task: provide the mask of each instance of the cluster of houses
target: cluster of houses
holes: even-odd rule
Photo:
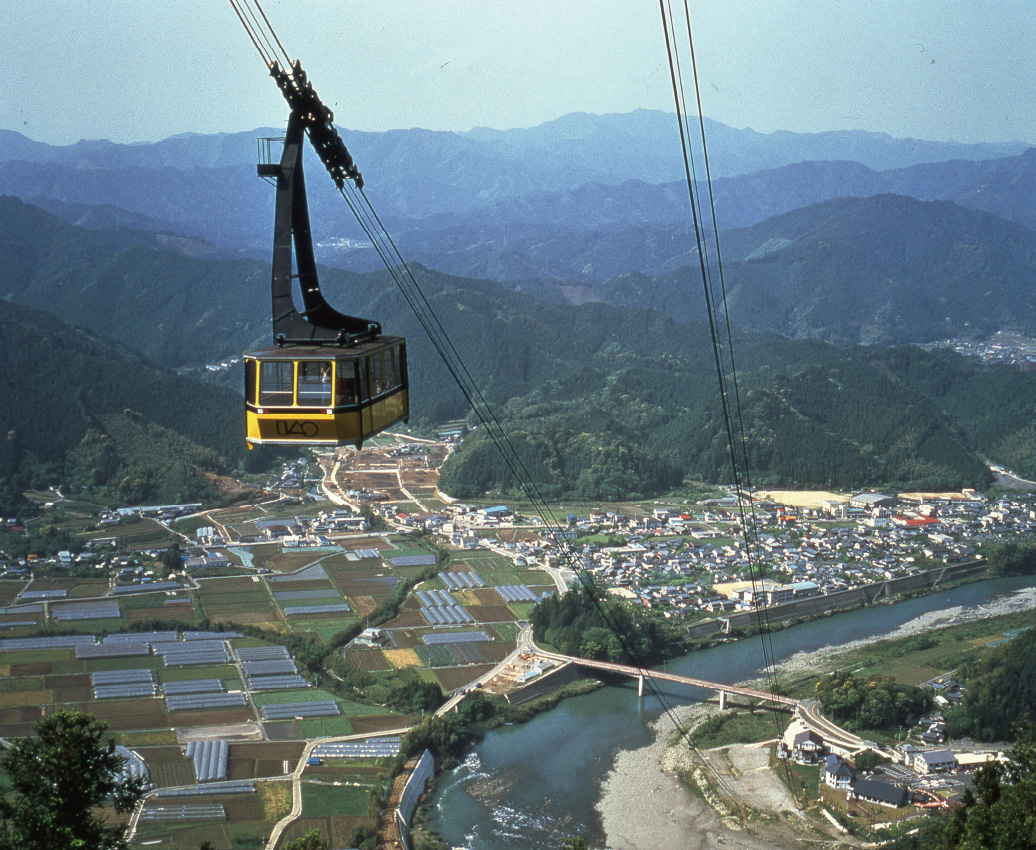
[[[790,727],[784,740],[778,742],[778,757],[802,764],[820,766],[822,783],[828,788],[846,792],[848,801],[861,801],[896,809],[909,805],[924,807],[947,804],[946,800],[934,797],[925,787],[934,780],[950,775],[970,772],[998,756],[987,752],[972,753],[968,752],[955,753],[947,749],[920,748],[905,743],[895,751],[889,767],[878,767],[873,771],[859,771],[843,756],[831,751],[822,736],[813,730]]]
[[[234,541],[225,541],[213,527],[202,527],[196,530],[196,537],[199,545],[221,545],[237,543],[279,542],[286,548],[300,548],[323,547],[331,545],[330,535],[368,531],[369,523],[363,516],[348,509],[319,510],[314,516],[297,516],[289,518],[263,519],[252,522],[258,533],[254,535],[243,535]]]
[[[617,545],[588,544],[571,554],[614,594],[676,618],[701,612],[721,614],[856,588],[870,583],[910,575],[933,563],[961,563],[974,556],[974,537],[1036,530],[1036,512],[1027,498],[1005,498],[992,505],[974,491],[940,494],[906,493],[895,496],[875,492],[857,493],[847,501],[832,501],[814,509],[793,510],[764,503],[756,504],[748,521],[756,526],[751,559],[744,543],[744,529],[736,497],[715,498],[689,508],[661,506],[633,517],[602,509],[583,517],[571,516],[561,534],[543,534],[541,520],[517,516],[504,505],[484,508],[455,504],[433,514],[407,514],[386,503],[375,508],[398,526],[430,530],[458,549],[489,547],[511,556],[519,565],[556,565],[562,547],[581,537],[600,535],[613,538]],[[499,528],[523,528],[513,542],[500,542],[496,533]],[[764,582],[749,581],[761,566],[769,576]]]
[[[975,340],[955,338],[919,346],[925,350],[950,349],[962,355],[976,357],[988,364],[1007,365],[1014,366],[1024,371],[1036,371],[1036,358],[1027,347],[1015,340],[998,332],[989,340]]]

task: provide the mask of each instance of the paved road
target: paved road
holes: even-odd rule
[[[796,707],[797,717],[809,728],[823,736],[826,741],[848,750],[856,751],[870,748],[880,755],[887,758],[893,758],[894,754],[879,748],[872,742],[863,739],[845,730],[825,717],[821,712],[821,705],[818,700],[808,699],[800,702]]]

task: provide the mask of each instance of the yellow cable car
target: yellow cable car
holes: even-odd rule
[[[247,430],[247,441],[254,444],[362,445],[365,439],[407,418],[408,412],[408,392],[404,339],[397,337],[379,337],[346,349],[327,346],[294,346],[270,348],[245,354]]]
[[[245,354],[246,440],[251,445],[361,446],[365,440],[410,417],[405,339],[381,335],[380,323],[339,313],[328,304],[320,291],[311,233],[302,162],[304,136],[308,134],[319,157],[339,186],[347,178],[362,188],[362,178],[301,67],[296,62],[289,74],[274,63],[271,72],[292,108],[284,140],[260,139],[258,174],[276,185],[272,288],[274,347]],[[280,161],[275,163],[269,153],[273,141],[284,141]],[[303,310],[297,308],[292,285],[297,282]]]

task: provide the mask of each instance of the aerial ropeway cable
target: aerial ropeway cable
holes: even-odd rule
[[[696,244],[725,431],[754,600],[762,598],[755,554],[758,550],[758,523],[754,508],[745,428],[742,413],[727,300],[700,91],[688,3],[684,0],[682,13],[685,26],[678,30],[671,0],[659,0],[670,76],[677,118]],[[687,108],[680,50],[683,34],[680,29],[686,32],[686,53],[692,76],[698,127],[695,142],[699,142],[704,166],[704,181],[707,188],[708,209],[702,203],[689,118],[693,113]],[[778,692],[768,607],[764,604],[755,608],[760,637],[764,670],[768,689],[775,697]],[[783,734],[783,723],[774,701],[774,721],[779,735]],[[713,278],[714,264],[719,281],[718,287]],[[710,259],[711,246],[715,246],[714,263]],[[706,236],[706,229],[711,229],[711,239]]]
[[[578,564],[561,532],[561,525],[508,438],[496,414],[482,392],[418,282],[364,191],[363,181],[343,143],[324,143],[325,134],[338,136],[337,129],[328,124],[333,116],[322,105],[300,64],[289,56],[257,0],[229,0],[237,15],[278,86],[293,108],[291,113],[301,112],[306,132],[312,142],[314,131],[318,137],[314,147],[319,156],[339,152],[341,158],[328,167],[337,188],[419,322],[507,467],[533,506],[542,516],[565,561],[573,570],[598,605],[603,596],[590,575]],[[635,650],[630,646],[630,658],[638,659]],[[347,166],[342,152],[349,157]]]

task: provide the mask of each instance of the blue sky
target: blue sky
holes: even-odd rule
[[[860,129],[930,139],[968,141],[1036,141],[1036,2],[1013,0],[690,0],[705,115],[731,125],[764,132]],[[478,0],[378,0],[265,0],[264,7],[289,52],[300,59],[341,127],[366,131],[416,127],[444,130],[529,127],[574,111],[602,113],[647,108],[672,110],[658,4],[652,0]],[[0,29],[0,125],[41,141],[64,145],[82,138],[108,138],[122,142],[152,140],[183,132],[233,132],[283,124],[285,107],[227,0],[41,0],[6,4]]]

